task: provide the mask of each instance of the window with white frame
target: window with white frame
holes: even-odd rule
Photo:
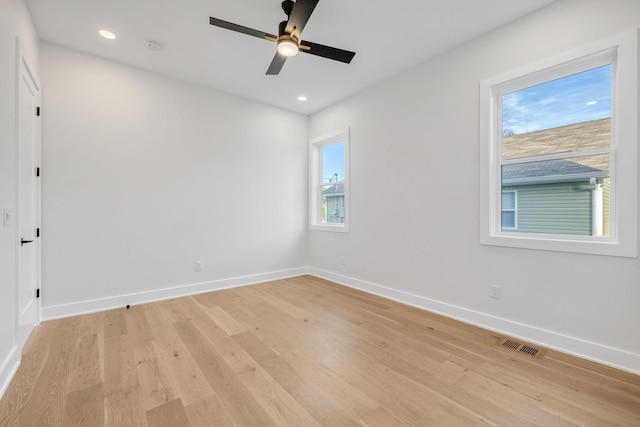
[[[549,250],[627,256],[637,256],[637,190],[638,34],[635,30],[481,82],[481,243],[486,244]]]
[[[517,191],[502,191],[501,210],[501,227],[503,231],[508,230],[517,230]]]
[[[309,196],[310,228],[316,230],[340,231],[344,232],[348,231],[349,217],[348,207],[349,203],[348,168],[349,141],[348,128],[312,140],[310,147],[310,187]]]

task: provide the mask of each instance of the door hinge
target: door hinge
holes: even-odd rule
[[[36,108],[36,115],[39,117],[41,115],[40,110],[40,106],[39,106],[37,107]]]
[[[40,228],[36,228],[36,237],[40,237]]]
[[[36,177],[40,177],[40,167],[36,167]]]
[[[36,289],[36,298],[40,298],[40,289],[38,289],[40,288]]]

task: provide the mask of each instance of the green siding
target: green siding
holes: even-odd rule
[[[610,219],[611,221],[610,212],[611,203],[610,198],[610,178],[604,178],[603,181],[603,227],[603,236],[610,237]]]
[[[325,203],[326,211],[326,223],[344,223],[344,196],[326,196],[323,201]]]
[[[562,234],[583,235],[591,235],[591,201],[592,193],[587,183],[578,183],[562,183],[527,185],[511,186],[503,186],[503,191],[517,191],[517,228],[518,232]]]

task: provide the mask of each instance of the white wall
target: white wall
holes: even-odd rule
[[[38,38],[26,6],[22,0],[0,0],[0,216],[7,208],[17,214],[16,201],[17,194],[15,125],[16,119],[15,111],[16,97],[16,37],[20,37],[22,52],[32,68],[37,74],[38,66]],[[16,335],[16,254],[17,244],[16,221],[12,226],[4,227],[0,219],[0,397],[17,366],[20,356],[20,350],[17,346]]]
[[[43,94],[43,317],[48,318],[299,273],[307,262],[313,273],[640,373],[640,261],[633,259],[521,250],[479,245],[478,130],[478,84],[481,79],[631,27],[640,26],[640,3],[635,0],[564,0],[315,115],[308,132],[308,118],[45,43],[41,51]],[[346,126],[351,126],[352,220],[350,234],[306,232],[307,139]],[[22,0],[0,0],[0,208],[15,207],[14,123],[15,83],[15,34],[24,37],[26,54],[38,70],[37,38]],[[0,228],[0,387],[19,357],[15,350],[15,228]],[[502,285],[502,300],[488,298],[489,283]],[[203,261],[203,272],[192,271],[195,260]]]
[[[43,97],[43,267],[43,315],[44,319],[256,281],[299,273],[306,264],[306,166],[308,122],[309,118],[43,42],[41,50]],[[203,261],[203,272],[194,272],[194,261]]]
[[[312,116],[310,126],[311,138],[348,125],[351,130],[351,231],[348,235],[310,231],[310,264],[315,274],[404,301],[635,372],[640,374],[640,260],[621,258],[492,247],[479,245],[479,83],[482,79],[580,45],[640,25],[640,3],[636,0],[564,0],[489,34],[406,73]],[[502,285],[502,299],[489,299],[489,284]],[[341,256],[346,256],[346,266],[341,266]]]

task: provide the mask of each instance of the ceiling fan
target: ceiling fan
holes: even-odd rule
[[[349,64],[356,53],[300,39],[301,33],[317,4],[319,0],[284,0],[281,7],[289,20],[280,22],[277,36],[215,18],[210,17],[210,24],[219,27],[275,42],[277,43],[277,51],[266,73],[268,75],[278,75],[287,58],[296,55],[299,51]]]

